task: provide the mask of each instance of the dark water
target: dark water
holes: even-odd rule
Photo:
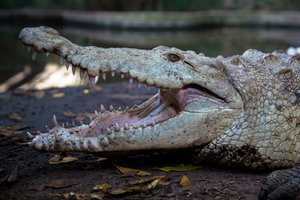
[[[179,31],[173,32],[169,31],[149,32],[139,32],[117,31],[86,29],[62,27],[57,29],[61,32],[60,33],[75,43],[82,45],[92,45],[104,47],[130,47],[150,49],[160,45],[173,46],[185,50],[193,50],[197,52],[202,52],[206,55],[213,56],[221,55],[226,56],[243,53],[246,49],[253,48],[258,49],[265,52],[269,52],[278,49],[286,50],[290,46],[294,46],[300,43],[300,30],[296,29],[282,30],[284,29],[247,29],[233,28],[211,29],[192,31]],[[30,73],[16,82],[11,83],[5,90],[15,88],[33,79],[36,75],[42,71],[44,66],[48,63],[59,63],[59,59],[55,56],[38,56],[36,60],[31,61],[31,54],[28,54],[27,50],[18,39],[18,34],[22,27],[8,27],[0,26],[0,87],[18,73],[30,68]]]

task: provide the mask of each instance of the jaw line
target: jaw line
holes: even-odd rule
[[[180,91],[191,84],[198,85],[200,88],[205,85],[205,90],[200,89],[201,93],[198,100],[195,98],[188,99],[191,101],[177,101],[177,110],[168,105],[167,108],[171,108],[173,115],[166,117],[162,117],[158,124],[142,126],[133,127],[126,128],[124,122],[122,126],[115,124],[114,130],[111,134],[95,130],[95,134],[74,134],[70,128],[56,127],[46,133],[39,135],[32,141],[31,146],[39,150],[56,151],[70,150],[71,151],[85,151],[89,152],[146,149],[155,148],[183,148],[193,146],[210,142],[225,130],[219,130],[214,133],[214,129],[205,124],[208,121],[223,123],[226,129],[230,125],[242,108],[241,98],[234,87],[220,71],[212,67],[209,72],[220,78],[214,78],[206,73],[205,69],[214,63],[214,59],[203,56],[201,62],[204,66],[197,68],[197,73],[181,63],[171,65],[172,73],[170,73],[170,63],[166,61],[163,57],[168,49],[167,47],[160,47],[150,50],[146,50],[123,48],[111,48],[81,47],[72,43],[59,35],[56,31],[50,28],[39,27],[37,28],[27,28],[22,30],[19,36],[23,43],[32,47],[39,52],[48,52],[56,54],[60,56],[72,65],[73,75],[77,68],[89,78],[91,86],[95,84],[96,76],[101,76],[105,79],[106,73],[110,72],[116,74],[129,77],[130,83],[134,79],[142,83],[160,88],[164,90]],[[80,126],[75,128],[82,130],[88,128],[85,126]],[[150,62],[152,67],[147,66],[142,68],[146,62]],[[133,60],[126,59],[128,54],[132,55]],[[161,67],[161,72],[157,73],[156,67]],[[112,140],[106,145],[109,135]],[[100,141],[103,136],[104,136],[104,142]],[[170,130],[177,127],[176,131]],[[200,129],[204,133],[198,133]],[[77,144],[82,145],[79,149]],[[213,128],[217,125],[211,124]],[[64,132],[64,136],[59,134]],[[147,59],[149,55],[151,59]],[[158,75],[153,76],[153,73]]]

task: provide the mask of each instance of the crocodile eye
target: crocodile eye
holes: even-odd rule
[[[177,55],[173,53],[171,53],[167,55],[168,60],[172,62],[176,62],[180,60],[180,57]]]

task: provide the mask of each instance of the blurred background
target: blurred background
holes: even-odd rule
[[[82,84],[77,76],[73,78],[71,71],[66,71],[63,63],[54,54],[48,57],[39,54],[36,59],[32,61],[32,56],[18,39],[18,34],[23,27],[44,25],[53,27],[70,40],[75,43],[82,45],[91,45],[105,47],[129,47],[151,49],[159,45],[173,46],[185,50],[193,50],[209,56],[242,54],[246,49],[253,48],[268,52],[278,49],[286,50],[291,47],[297,48],[300,44],[300,1],[288,0],[149,0],[66,0],[62,1],[56,0],[29,0],[25,1],[13,0],[0,0],[0,93],[20,87],[26,89],[43,89],[51,87],[64,87]],[[113,81],[109,76],[107,81]]]

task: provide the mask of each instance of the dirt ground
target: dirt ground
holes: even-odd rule
[[[45,125],[52,127],[52,115],[56,114],[59,123],[67,122],[79,124],[78,119],[74,119],[73,113],[94,113],[94,109],[99,109],[101,103],[107,107],[111,104],[115,107],[129,105],[142,102],[153,94],[153,90],[138,88],[131,89],[131,85],[125,83],[119,84],[111,83],[100,86],[93,90],[82,87],[44,90],[45,91],[22,91],[18,90],[0,94],[0,199],[61,199],[65,198],[74,199],[244,199],[257,199],[261,183],[268,173],[260,172],[250,172],[238,170],[226,169],[203,165],[196,170],[188,171],[165,172],[157,169],[166,166],[174,166],[182,164],[186,165],[190,164],[185,153],[155,153],[129,156],[102,160],[93,155],[80,153],[69,153],[59,155],[62,157],[71,156],[79,159],[73,162],[57,164],[49,164],[49,159],[60,153],[41,153],[30,148],[25,144],[27,136],[26,131],[34,133],[38,130],[45,131]],[[118,195],[107,192],[91,190],[94,186],[108,183],[113,186],[109,190],[128,187],[128,182],[154,176],[165,176],[164,181],[154,187],[154,181],[150,182],[154,188],[150,189],[149,182],[140,192],[128,192]],[[119,166],[142,170],[151,173],[151,175],[141,177],[134,172],[123,174],[115,166]],[[184,187],[180,184],[183,174],[188,177],[190,184]],[[83,117],[88,114],[78,114]]]

